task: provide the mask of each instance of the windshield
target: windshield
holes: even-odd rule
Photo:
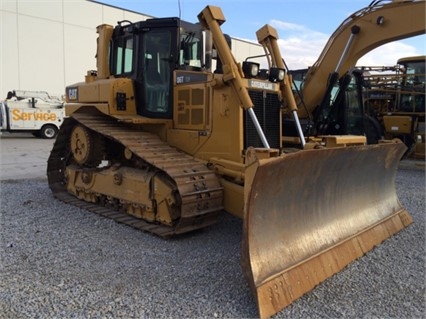
[[[202,41],[197,37],[195,32],[186,32],[181,34],[179,64],[180,67],[192,67],[196,68],[201,69],[202,65],[201,57],[202,49],[201,45]]]
[[[144,37],[144,46],[145,50],[144,55],[144,71],[143,76],[145,84],[145,93],[146,107],[148,111],[153,112],[167,113],[169,108],[168,101],[170,81],[170,76],[171,72],[170,68],[171,54],[171,32],[168,30],[153,30],[153,31],[146,33]]]

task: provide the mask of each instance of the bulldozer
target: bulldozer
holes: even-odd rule
[[[299,97],[293,91],[291,77],[278,49],[276,30],[267,24],[257,32],[259,43],[265,48],[268,70],[260,69],[260,64],[247,61],[237,62],[221,29],[225,19],[221,8],[208,5],[199,13],[197,25],[176,18],[157,18],[139,22],[122,21],[116,26],[98,25],[97,70],[88,71],[84,82],[66,86],[66,117],[48,158],[47,174],[49,186],[56,198],[136,228],[167,238],[213,225],[224,211],[243,219],[241,259],[242,270],[254,295],[261,319],[272,316],[323,281],[386,239],[412,223],[412,218],[400,203],[395,191],[395,177],[399,161],[405,150],[404,143],[394,140],[374,145],[365,145],[366,136],[334,135],[305,137],[299,116],[304,115],[297,106]],[[425,8],[424,1],[400,1],[372,8],[354,19],[361,21],[370,14],[379,15],[382,9],[400,10],[405,8],[414,14]],[[284,120],[293,123],[298,144],[285,148]],[[319,88],[324,96],[327,85]]]

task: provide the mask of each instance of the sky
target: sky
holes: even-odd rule
[[[198,22],[197,15],[208,5],[220,6],[227,21],[221,27],[223,31],[233,37],[256,42],[256,31],[264,25],[269,24],[278,30],[280,50],[290,70],[309,67],[316,61],[329,38],[344,20],[353,13],[369,5],[373,0],[209,0],[205,1],[197,0],[96,0],[96,1],[155,17],[179,17],[184,20],[194,23]],[[386,44],[368,53],[359,60],[357,65],[370,66],[394,66],[399,58],[426,54],[426,36],[422,35]]]

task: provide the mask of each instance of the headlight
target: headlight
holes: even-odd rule
[[[271,68],[269,74],[269,81],[274,82],[280,82],[284,80],[285,72],[285,70],[284,69],[276,68]]]
[[[246,78],[252,78],[257,76],[259,71],[260,65],[257,63],[244,61],[242,66],[244,74]]]

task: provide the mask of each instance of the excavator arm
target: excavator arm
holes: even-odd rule
[[[426,33],[425,17],[426,11],[426,2],[422,0],[403,1],[394,0],[392,1],[375,1],[368,6],[354,13],[342,22],[330,38],[318,59],[306,74],[302,89],[303,101],[307,108],[299,108],[298,113],[300,118],[306,118],[311,114],[322,99],[330,76],[335,74],[337,79],[355,66],[359,58],[381,45],[394,41],[419,35]]]

